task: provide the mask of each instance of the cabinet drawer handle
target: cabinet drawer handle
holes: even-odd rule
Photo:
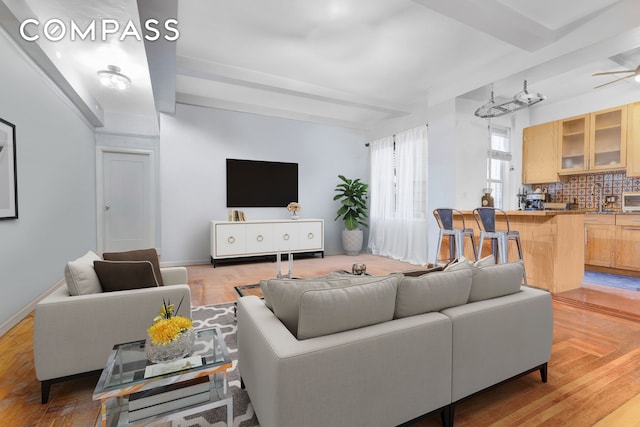
[[[231,244],[235,242],[235,238],[233,236],[229,236],[227,240],[229,244],[230,242]]]
[[[258,235],[256,238],[256,239],[258,242],[262,242],[264,239],[262,235]]]
[[[584,221],[597,221],[597,219],[595,218],[584,218]]]
[[[287,241],[291,238],[290,237],[289,234],[284,234],[283,237],[284,240]]]
[[[307,239],[311,239],[310,240],[314,238],[314,234],[311,232],[309,232],[307,237],[309,238]]]

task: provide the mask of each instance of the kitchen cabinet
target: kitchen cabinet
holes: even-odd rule
[[[546,183],[559,181],[558,176],[557,161],[558,132],[559,122],[555,121],[525,128],[523,132],[523,173],[522,182],[525,184]]]
[[[640,101],[639,103],[628,104],[627,111],[627,177],[640,177]]]
[[[640,254],[640,215],[616,215],[616,232],[615,263],[615,268],[629,270],[633,270],[640,271],[640,257],[637,255]]]
[[[559,121],[560,136],[559,151],[559,163],[558,168],[560,173],[571,173],[580,172],[588,169],[588,152],[589,146],[588,142],[589,128],[589,114],[565,119]]]
[[[602,171],[619,169],[626,167],[627,129],[627,105],[565,119],[559,121],[560,134],[559,145],[559,159],[558,166],[560,174],[570,174],[588,171]]]
[[[584,252],[585,256],[584,264],[605,267],[614,267],[614,257],[616,242],[616,220],[615,215],[597,214],[587,214],[584,218],[584,240],[585,248]]]

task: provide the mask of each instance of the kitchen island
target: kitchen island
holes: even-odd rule
[[[519,231],[522,246],[524,261],[528,284],[535,287],[546,289],[553,293],[557,293],[581,287],[584,271],[584,213],[579,211],[550,211],[508,211],[511,230]],[[471,211],[464,211],[466,226],[473,228],[477,239],[479,243],[479,229],[474,219]],[[509,240],[509,261],[518,260],[518,254],[515,241]],[[479,257],[486,256],[491,253],[490,242],[486,241]],[[469,239],[465,240],[465,255],[473,254]],[[501,215],[497,215],[497,229],[501,230],[504,225]]]

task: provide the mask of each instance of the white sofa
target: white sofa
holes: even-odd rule
[[[262,427],[315,426],[392,426],[410,422],[439,410],[444,426],[452,425],[455,405],[475,393],[516,376],[539,369],[545,383],[552,342],[553,318],[550,294],[546,291],[520,286],[523,270],[520,262],[464,271],[436,273],[414,278],[391,276],[366,284],[372,291],[359,289],[363,285],[338,283],[329,278],[318,288],[303,284],[286,282],[281,286],[275,281],[263,282],[266,302],[252,296],[239,299],[237,308],[239,372]],[[396,289],[391,304],[395,306],[391,318],[385,321],[368,320],[370,324],[353,328],[352,313],[356,318],[383,312],[389,304],[381,303],[390,288]],[[292,325],[291,311],[287,304],[298,304],[298,317]],[[501,276],[494,286],[490,283],[492,275]],[[345,330],[332,332],[342,322]]]
[[[115,344],[145,339],[147,335],[146,330],[157,315],[164,299],[176,304],[184,299],[177,314],[191,318],[191,308],[190,289],[187,283],[187,271],[184,267],[160,268],[164,285],[139,289],[71,296],[66,282],[36,305],[34,327],[34,353],[36,376],[41,383],[42,403],[47,403],[51,384],[103,369],[109,354]]]

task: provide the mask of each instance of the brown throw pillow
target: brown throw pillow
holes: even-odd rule
[[[145,288],[158,286],[153,267],[150,261],[94,261],[94,268],[99,279],[103,291],[107,292]]]
[[[148,249],[132,250],[133,251],[105,253],[103,255],[103,259],[113,261],[148,261],[152,264],[158,285],[163,286],[164,285],[160,269],[157,251],[153,248]]]

